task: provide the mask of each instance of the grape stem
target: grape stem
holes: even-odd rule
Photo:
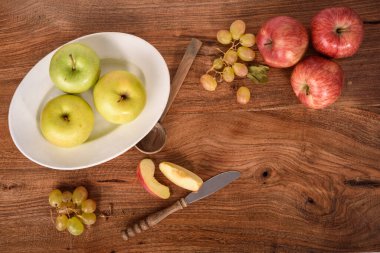
[[[232,43],[232,46],[225,52],[220,49],[221,48],[215,48],[224,55],[227,54],[225,53],[232,49],[236,51],[237,47],[240,45],[240,41],[236,40],[235,39]],[[225,66],[232,66],[232,65],[228,63],[221,57]],[[211,70],[209,70],[205,73],[207,73]]]
[[[215,49],[217,50],[223,54],[224,56],[225,52],[218,48]]]
[[[218,72],[217,74],[219,74],[219,78],[218,82],[222,82],[223,81],[222,72]]]
[[[210,72],[214,70],[215,71],[213,67],[212,67],[208,70],[207,70],[206,74],[208,74]]]
[[[236,40],[233,42],[233,49],[235,49],[235,51],[240,44],[240,42]],[[237,42],[235,45],[234,43],[237,41]]]
[[[72,208],[66,207],[62,209],[57,209],[57,213],[60,214],[65,214],[69,215],[73,213],[75,213],[77,216],[79,212],[80,214],[80,209],[76,208]]]
[[[221,83],[223,79],[222,76],[222,72],[214,70],[214,77],[213,75],[214,79],[218,78],[215,76],[219,75],[219,80],[216,81],[220,83],[220,81]]]

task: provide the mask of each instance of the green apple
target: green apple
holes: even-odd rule
[[[83,44],[77,43],[71,43],[61,47],[53,56],[50,63],[49,72],[51,79],[57,88],[67,93],[80,93],[89,89],[98,81],[100,73],[100,60],[96,53],[89,47]]]
[[[81,97],[74,95],[64,94],[50,100],[43,108],[40,119],[40,128],[43,135],[49,142],[58,146],[65,147],[72,147],[81,144],[87,140],[93,130],[94,124],[94,114],[89,104]]]
[[[130,122],[134,120],[140,114],[144,107],[146,102],[146,95],[145,88],[137,77],[128,71],[119,70],[117,71],[112,71],[102,76],[95,86],[93,91],[93,95],[95,106],[99,113],[108,121],[112,123],[119,124]]]

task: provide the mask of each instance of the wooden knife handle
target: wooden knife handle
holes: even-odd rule
[[[186,207],[187,207],[186,201],[182,198],[176,202],[172,205],[162,210],[152,214],[136,223],[132,226],[128,227],[123,231],[122,232],[122,237],[124,240],[128,240],[129,238],[133,237],[142,232],[154,226],[171,214]]]

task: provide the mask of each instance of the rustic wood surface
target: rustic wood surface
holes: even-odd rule
[[[337,1],[333,0],[313,1],[152,1],[92,0],[70,1],[0,0],[0,252],[238,252],[313,252],[380,251],[380,1]],[[146,156],[133,149],[110,161],[92,168],[75,171],[57,171],[41,167],[25,158],[13,144],[8,128],[8,110],[13,95],[23,77],[40,59],[60,45],[80,36],[102,31],[116,31],[134,34],[147,40],[159,50],[165,59],[173,76],[191,37],[200,38],[204,43],[164,123],[169,137],[165,149],[152,157],[156,162],[170,161],[190,168],[205,180],[218,173],[229,170],[241,171],[241,178],[216,194],[172,215],[153,228],[128,241],[123,241],[120,235],[121,229],[156,211],[168,206],[186,195],[186,191],[171,185],[173,194],[169,200],[159,200],[146,193],[136,180],[136,164]],[[270,83],[264,86],[256,86],[244,80],[236,82],[236,85],[247,84],[252,91],[252,101],[243,107],[235,102],[234,87],[221,84],[214,93],[204,91],[199,84],[199,76],[209,68],[211,59],[217,54],[215,36],[218,29],[227,28],[234,19],[243,19],[247,24],[247,30],[255,33],[266,19],[279,15],[291,15],[308,27],[312,16],[324,7],[347,5],[358,12],[364,20],[365,37],[359,52],[351,58],[338,60],[345,72],[345,82],[342,95],[334,105],[322,111],[309,110],[302,106],[294,95],[289,82],[290,70],[270,69]],[[50,220],[48,194],[53,188],[72,189],[78,185],[86,185],[101,211],[106,211],[112,203],[113,215],[107,219],[99,219],[96,225],[77,238],[55,230]],[[159,181],[169,184],[167,180],[158,174]]]

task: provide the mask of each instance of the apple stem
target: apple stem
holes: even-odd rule
[[[64,120],[69,122],[70,120],[69,121],[69,116],[67,114],[63,114],[65,115],[62,115],[62,117]]]
[[[310,88],[306,83],[304,87],[304,88],[306,95],[309,95],[310,93]]]
[[[76,63],[74,58],[71,53],[69,56],[72,62],[72,71],[75,71],[76,69]]]
[[[339,28],[336,28],[335,32],[339,35],[340,35],[348,30],[347,28],[337,27]]]
[[[120,95],[120,99],[116,102],[120,102],[127,99],[129,97],[125,94],[121,94],[123,95]]]
[[[264,43],[264,46],[267,46],[272,44],[272,40],[267,41],[269,42]]]

